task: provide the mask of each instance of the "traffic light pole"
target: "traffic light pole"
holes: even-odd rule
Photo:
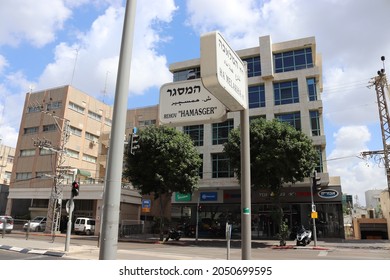
[[[69,216],[67,224],[66,240],[65,243],[65,252],[67,252],[69,251],[70,241],[71,234],[72,222],[72,218],[74,206],[73,196],[72,193],[69,202]]]
[[[314,202],[314,197],[313,193],[314,189],[316,186],[316,176],[317,174],[315,170],[314,172],[311,188],[311,213],[316,212],[316,208]],[[316,224],[316,219],[313,217],[312,216],[313,226],[314,243],[314,247],[318,246],[317,245],[317,241]]]

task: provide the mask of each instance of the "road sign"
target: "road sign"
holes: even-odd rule
[[[73,212],[74,208],[74,204],[73,200],[68,200],[66,204],[66,211],[67,213],[72,212]]]
[[[247,74],[246,65],[229,45],[219,32],[211,32],[201,36],[201,53],[200,64],[202,82],[206,88],[232,111],[238,111],[248,108],[247,93]]]
[[[163,85],[160,90],[160,109],[159,113],[160,117],[160,122],[163,124],[200,124],[226,120],[226,107],[203,86],[201,79],[195,79],[191,80],[169,83]]]
[[[142,212],[144,213],[148,213],[150,212],[151,204],[151,200],[149,199],[143,199],[142,202]]]

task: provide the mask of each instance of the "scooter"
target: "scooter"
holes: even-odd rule
[[[182,236],[182,231],[178,230],[172,228],[172,230],[171,228],[168,232],[168,234],[165,240],[166,241],[170,240],[168,239],[179,240]]]
[[[305,246],[309,244],[310,244],[312,235],[312,231],[308,229],[305,229],[303,225],[298,231],[296,237],[296,245],[298,246],[303,245],[301,246]]]

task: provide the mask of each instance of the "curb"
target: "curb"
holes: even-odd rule
[[[23,248],[12,246],[4,245],[0,245],[0,249],[3,250],[7,250],[11,251],[16,252],[27,254],[36,254],[49,256],[62,257],[66,254],[62,252],[51,251],[47,250],[31,249]]]

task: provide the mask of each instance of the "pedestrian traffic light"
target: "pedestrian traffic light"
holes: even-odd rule
[[[140,145],[139,147],[139,135],[138,135],[134,133],[132,135],[131,133],[130,142],[130,153],[134,155],[135,151],[135,150],[139,149]]]
[[[321,178],[319,177],[317,177],[317,172],[315,171],[312,179],[313,181],[312,180],[312,185],[313,191],[317,191],[321,190]]]
[[[79,185],[75,180],[72,184],[72,189],[71,191],[72,197],[78,196],[79,194]]]

